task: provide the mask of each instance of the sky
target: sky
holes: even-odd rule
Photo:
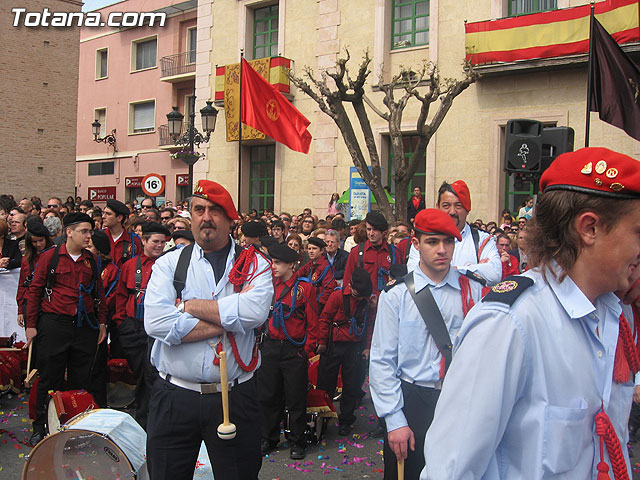
[[[97,9],[115,3],[120,0],[83,0],[84,4],[81,11],[89,11]]]

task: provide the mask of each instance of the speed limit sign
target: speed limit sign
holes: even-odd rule
[[[165,182],[163,176],[155,173],[150,173],[143,178],[142,185],[142,189],[145,194],[149,196],[157,196],[163,193],[165,188]]]

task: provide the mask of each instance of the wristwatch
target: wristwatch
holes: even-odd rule
[[[182,301],[177,305],[177,309],[180,313],[184,313],[185,309],[185,303],[186,302]]]

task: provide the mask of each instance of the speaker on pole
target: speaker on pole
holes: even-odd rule
[[[556,157],[564,153],[574,151],[574,140],[575,134],[573,128],[569,127],[544,127],[542,135],[541,173],[545,171],[551,164]]]
[[[522,119],[514,119],[507,122],[506,131],[505,166],[506,171],[512,173],[539,173],[541,168],[542,140],[543,125],[541,121]]]

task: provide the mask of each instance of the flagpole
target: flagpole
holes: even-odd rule
[[[594,0],[591,1],[590,20],[589,47],[588,64],[588,76],[587,99],[585,131],[585,147],[589,147],[590,119],[590,114],[592,103],[591,104],[592,92],[592,67],[591,69],[593,58],[593,43],[594,21],[595,17],[594,8]]]
[[[240,212],[241,196],[242,170],[242,121],[241,117],[242,107],[242,83],[243,61],[244,50],[242,48],[240,51],[240,84],[239,107],[239,127],[238,138],[239,136],[238,145],[238,182],[237,191],[238,199],[237,201],[238,209]]]

